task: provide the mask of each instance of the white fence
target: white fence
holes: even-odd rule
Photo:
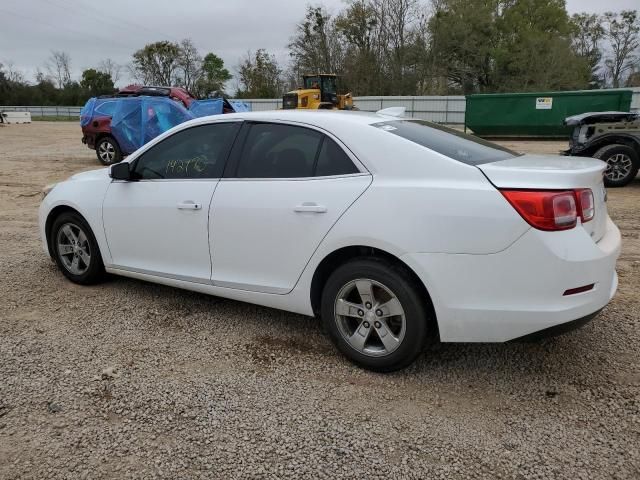
[[[354,102],[358,109],[365,111],[375,111],[385,108],[396,106],[404,106],[407,110],[407,116],[448,124],[464,124],[465,96],[393,96],[381,97],[367,96],[365,97],[354,97]],[[56,106],[0,106],[0,111],[29,111],[33,117],[52,117],[79,118],[81,107]],[[253,111],[275,110],[282,107],[282,99],[242,99],[250,105]]]
[[[406,116],[448,124],[464,124],[464,115],[466,103],[464,96],[366,96],[362,97],[354,97],[354,103],[360,111],[375,111],[385,108],[400,106],[406,107]],[[242,99],[250,104],[253,111],[260,111],[278,109],[282,107],[282,99]]]
[[[78,119],[80,114],[81,107],[71,106],[0,106],[0,112],[14,112],[18,111],[23,112],[29,112],[32,117],[63,117],[71,119]]]

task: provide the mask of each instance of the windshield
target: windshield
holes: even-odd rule
[[[308,89],[320,89],[320,78],[318,77],[308,77],[306,78],[305,79],[305,88]]]
[[[466,134],[458,130],[422,120],[394,120],[372,124],[372,126],[401,137],[425,147],[465,164],[476,165],[513,158],[520,155],[514,151],[472,135]]]

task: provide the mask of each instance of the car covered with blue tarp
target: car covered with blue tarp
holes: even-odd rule
[[[80,114],[80,122],[83,134],[82,142],[90,148],[95,149],[98,160],[105,165],[116,163],[156,137],[177,125],[195,118],[232,112],[250,111],[250,106],[244,102],[228,100],[223,97],[191,101],[187,109],[184,104],[168,97],[156,96],[136,96],[132,97],[95,97],[88,100]]]

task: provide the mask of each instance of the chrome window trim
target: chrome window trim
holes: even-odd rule
[[[340,175],[326,176],[300,177],[276,177],[272,178],[268,177],[266,178],[262,177],[258,178],[246,177],[230,178],[232,177],[221,178],[220,182],[232,181],[235,182],[243,181],[241,182],[264,181],[303,181],[326,180],[330,180],[355,177],[371,177],[372,175],[367,172],[359,172],[357,173]]]

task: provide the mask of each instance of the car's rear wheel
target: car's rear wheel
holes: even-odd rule
[[[122,155],[121,150],[117,142],[114,138],[107,136],[100,138],[96,145],[96,155],[99,161],[104,165],[108,166],[121,161],[122,159]]]
[[[423,298],[408,274],[403,268],[381,259],[363,258],[350,261],[336,269],[327,281],[322,293],[321,314],[326,329],[337,348],[357,365],[370,370],[385,372],[401,369],[412,363],[424,348],[427,337],[428,312],[427,299]]]
[[[101,280],[104,275],[104,267],[97,242],[88,224],[79,214],[72,212],[64,212],[54,220],[51,231],[50,243],[55,261],[63,274],[73,282],[81,284],[92,284]]]
[[[637,175],[640,164],[640,159],[637,152],[629,146],[617,144],[612,144],[599,149],[594,155],[594,157],[605,161],[607,165],[604,175],[604,182],[607,187],[621,187],[626,185],[632,181]]]

